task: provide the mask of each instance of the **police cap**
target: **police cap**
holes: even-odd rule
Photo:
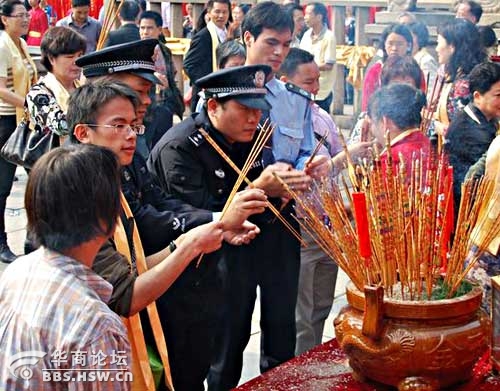
[[[268,110],[272,107],[265,98],[267,92],[265,85],[268,76],[271,72],[271,68],[266,65],[253,65],[249,66],[243,66],[227,68],[217,71],[199,79],[194,83],[202,90],[205,99],[213,98],[218,99],[233,99],[245,106],[261,110]]]
[[[76,65],[82,68],[83,73],[85,77],[92,77],[108,75],[123,72],[134,74],[156,84],[160,84],[160,82],[154,74],[155,70],[155,65],[153,60],[154,50],[159,41],[155,39],[145,39],[111,46],[95,52],[82,56],[76,60]]]

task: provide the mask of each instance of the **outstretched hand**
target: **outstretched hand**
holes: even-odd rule
[[[229,230],[224,232],[223,236],[225,241],[230,244],[236,246],[244,244],[248,244],[252,240],[261,232],[258,226],[248,221],[246,221],[241,225],[240,229],[234,230]]]

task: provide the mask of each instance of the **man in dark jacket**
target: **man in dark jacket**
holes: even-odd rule
[[[227,37],[226,25],[229,19],[231,10],[231,4],[229,0],[209,0],[207,4],[207,13],[210,17],[210,20],[205,27],[196,33],[192,39],[190,47],[184,59],[184,70],[190,79],[193,86],[191,104],[191,111],[194,112],[199,99],[198,92],[200,91],[194,82],[200,78],[216,70],[215,50],[218,44],[224,42]]]
[[[136,23],[140,10],[139,4],[134,0],[126,0],[123,4],[120,10],[119,17],[121,22],[121,26],[117,30],[109,32],[108,37],[104,46],[106,47],[119,44],[135,41],[140,39],[139,33],[139,29]]]

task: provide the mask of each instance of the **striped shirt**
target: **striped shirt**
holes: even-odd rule
[[[119,317],[108,308],[107,304],[112,292],[112,286],[86,266],[73,259],[43,248],[17,260],[6,268],[0,279],[0,390],[129,390],[131,383],[119,380],[131,368],[130,349],[125,328]],[[89,381],[90,376],[102,376],[110,375],[107,380]],[[71,380],[66,381],[56,379],[56,373]]]

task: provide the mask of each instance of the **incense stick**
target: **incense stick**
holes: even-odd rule
[[[274,130],[269,121],[269,125],[261,127],[260,131],[257,135],[257,137],[253,145],[242,169],[234,185],[230,194],[227,199],[220,216],[220,221],[224,217],[236,194],[240,188],[249,171],[253,165],[255,161],[261,153],[263,148]],[[197,266],[199,265],[203,257],[203,254],[201,254],[197,262]]]
[[[210,144],[229,165],[238,175],[241,175],[241,171],[225,152],[224,152],[211,136],[204,129],[200,129],[200,132],[206,139]],[[300,235],[288,222],[280,213],[274,205],[268,202],[268,207],[271,211],[285,226],[301,243],[303,246],[307,247],[306,243],[302,239]],[[250,187],[254,187],[252,183],[249,179],[245,177],[244,180]]]

